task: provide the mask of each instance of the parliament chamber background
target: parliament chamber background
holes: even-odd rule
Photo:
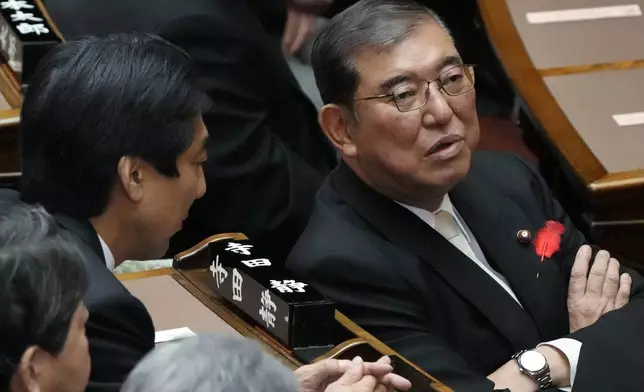
[[[482,110],[480,148],[512,151],[537,164],[557,197],[577,226],[599,245],[617,255],[622,262],[644,272],[644,251],[640,239],[644,233],[644,116],[644,49],[644,26],[641,9],[644,1],[570,0],[564,3],[556,0],[478,0],[476,11],[472,16],[472,33],[490,48],[491,57],[482,52],[474,55],[484,68],[503,73],[498,102],[514,102],[513,111]],[[244,234],[218,234],[175,257],[170,268],[122,274],[120,278],[126,287],[142,300],[152,315],[157,331],[186,327],[195,332],[217,332],[243,335],[257,340],[291,368],[324,357],[350,357],[358,353],[369,360],[387,354],[395,357],[396,372],[416,381],[415,390],[449,390],[328,305],[316,316],[296,301],[285,298],[282,305],[289,309],[282,319],[287,323],[282,334],[276,333],[258,312],[244,309],[219,288],[221,274],[225,274],[229,283],[238,272],[223,261],[221,266],[214,264],[212,249],[234,241],[247,241]],[[13,21],[10,8],[3,7],[0,24],[0,186],[19,189],[20,163],[18,149],[21,94],[28,87],[29,73],[48,48],[63,39],[40,0],[29,0],[40,28],[24,26],[25,21]],[[240,275],[269,291],[262,279],[269,279],[250,270]],[[315,321],[301,323],[301,317],[320,317]],[[325,341],[308,342],[310,335]],[[327,334],[320,334],[320,326],[327,327]]]

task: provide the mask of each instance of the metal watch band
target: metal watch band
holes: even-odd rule
[[[549,389],[552,387],[552,379],[550,373],[549,368],[546,364],[546,368],[540,373],[546,373],[537,378],[537,374],[533,375],[533,376],[539,385],[540,390],[544,390]]]
[[[549,367],[547,363],[540,371],[534,372],[529,371],[522,366],[519,357],[523,354],[530,350],[521,350],[512,356],[512,359],[516,360],[521,372],[533,378],[538,385],[540,390],[544,390],[548,389],[552,387],[552,380]]]

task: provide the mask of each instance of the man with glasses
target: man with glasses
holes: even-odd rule
[[[313,69],[325,105],[318,115],[323,131],[341,153],[343,163],[329,176],[319,192],[310,222],[287,260],[287,267],[338,304],[338,309],[456,391],[490,391],[496,389],[532,391],[575,386],[575,391],[641,390],[644,384],[634,376],[642,365],[644,308],[642,276],[632,271],[620,275],[620,264],[605,251],[594,252],[556,201],[538,172],[515,156],[496,152],[474,152],[479,136],[474,87],[474,66],[464,64],[445,25],[433,12],[408,0],[363,0],[332,19],[322,31],[313,48]]]

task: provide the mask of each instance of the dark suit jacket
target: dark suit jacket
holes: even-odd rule
[[[86,390],[88,392],[114,392],[119,391],[128,374],[147,353],[154,348],[155,331],[151,318],[144,305],[125,288],[105,265],[105,258],[96,232],[88,221],[81,221],[57,214],[56,219],[62,227],[70,232],[77,240],[85,256],[86,267],[89,279],[89,289],[84,298],[84,302],[89,311],[89,317],[86,327],[86,333],[88,338],[92,363],[90,382]]]
[[[300,88],[282,56],[279,39],[266,33],[268,29],[279,30],[276,26],[283,26],[284,2],[273,0],[196,0],[46,0],[46,7],[67,40],[90,34],[137,30],[156,33],[180,46],[192,56],[202,74],[201,83],[214,105],[203,115],[212,140],[205,172],[208,191],[205,197],[195,203],[183,230],[172,240],[171,253],[184,250],[206,237],[220,232],[241,231],[260,244],[265,245],[273,258],[283,260],[306,224],[316,192],[325,177],[337,163],[336,154],[318,127],[316,110]],[[256,12],[263,16],[260,21],[256,16]]]
[[[82,251],[88,276],[89,286],[83,300],[89,311],[89,317],[86,327],[86,333],[89,343],[90,354],[92,363],[90,381],[86,391],[91,392],[116,392],[120,390],[121,385],[129,373],[135,366],[154,346],[155,331],[152,321],[145,307],[138,299],[131,295],[106,266],[101,246],[96,232],[88,221],[81,221],[60,215],[54,216],[63,229],[69,232]],[[16,191],[0,189],[0,208],[4,209],[21,202]]]
[[[478,266],[413,213],[368,187],[344,164],[334,171],[320,189],[310,222],[287,260],[287,267],[336,302],[339,310],[437,378],[458,391],[491,391],[494,385],[485,377],[508,361],[513,353],[553,339],[568,336],[567,288],[575,253],[586,240],[573,226],[537,172],[516,157],[501,153],[481,152],[475,154],[470,174],[449,194],[453,204],[473,233],[492,267],[504,275],[524,307],[520,306]],[[642,389],[641,369],[644,364],[644,303],[642,278],[631,270],[636,295],[623,310],[612,312],[593,325],[569,336],[583,343],[574,391],[633,391]],[[517,231],[526,229],[535,234],[548,220],[560,221],[566,228],[560,251],[542,263],[531,245],[517,241]]]

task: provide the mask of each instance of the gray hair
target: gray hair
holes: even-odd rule
[[[312,51],[312,64],[318,89],[325,104],[334,103],[351,108],[354,95],[360,80],[354,57],[362,48],[373,48],[384,50],[403,41],[423,22],[432,21],[437,24],[451,35],[447,27],[440,17],[430,9],[411,0],[362,0],[333,17],[323,28],[314,43]]]
[[[27,205],[19,201],[12,205],[4,197],[5,191],[0,190],[0,334],[3,340],[0,352],[0,391],[7,391],[12,376],[18,367],[23,353],[31,346],[37,346],[55,356],[61,353],[67,340],[71,320],[87,290],[88,282],[83,257],[74,240],[42,207]]]
[[[205,335],[164,344],[156,348],[141,361],[131,373],[120,392],[293,392],[298,392],[298,384],[294,374],[277,360],[264,352],[256,342],[244,338],[213,335]]]

